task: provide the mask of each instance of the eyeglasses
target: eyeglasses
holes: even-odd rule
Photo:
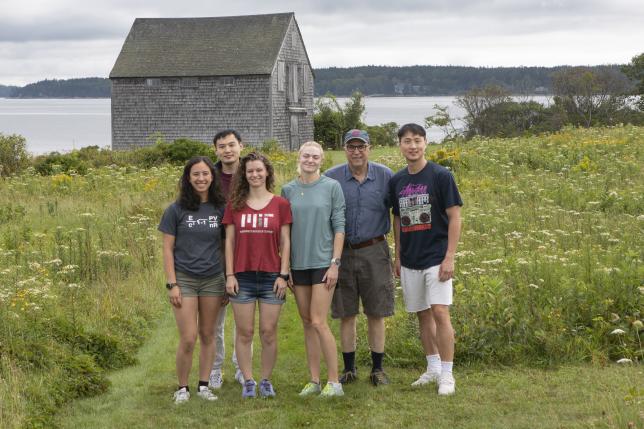
[[[346,150],[350,152],[354,152],[356,151],[363,152],[367,149],[368,145],[348,145],[344,147],[346,148]]]

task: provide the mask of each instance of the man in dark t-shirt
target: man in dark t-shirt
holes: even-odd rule
[[[455,393],[455,383],[452,373],[454,350],[454,332],[451,324],[449,307],[452,303],[452,277],[454,269],[454,259],[461,228],[460,208],[463,204],[452,173],[448,169],[424,159],[427,143],[425,129],[416,124],[405,124],[398,133],[400,151],[407,161],[407,166],[395,174],[389,182],[390,198],[393,204],[395,245],[396,249],[395,271],[400,277],[407,311],[416,313],[419,320],[421,342],[427,359],[427,370],[411,385],[418,386],[438,381],[438,395],[449,395]]]
[[[215,165],[220,181],[222,192],[227,200],[229,199],[231,182],[233,175],[238,169],[240,162],[240,156],[243,146],[241,137],[239,133],[232,129],[225,129],[217,133],[213,139],[214,148],[218,161]],[[217,389],[221,387],[223,380],[222,369],[225,358],[225,348],[224,333],[226,314],[226,306],[219,313],[215,330],[216,334],[216,354],[209,380],[210,387]],[[238,365],[235,352],[233,351],[232,361],[236,369],[235,379],[243,385],[244,380]]]

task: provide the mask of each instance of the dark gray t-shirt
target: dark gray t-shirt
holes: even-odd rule
[[[211,203],[202,203],[197,211],[191,211],[183,209],[175,202],[166,209],[157,230],[175,237],[174,258],[175,270],[192,276],[201,278],[214,276],[222,271],[220,257],[222,226],[221,221],[223,217],[224,206],[216,208]]]

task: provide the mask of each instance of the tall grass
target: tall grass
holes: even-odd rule
[[[429,157],[453,170],[464,198],[464,227],[458,254],[453,315],[457,337],[457,361],[461,363],[489,363],[541,365],[586,361],[602,364],[619,359],[642,360],[642,305],[644,294],[642,259],[644,219],[644,128],[620,127],[608,129],[566,130],[549,136],[508,139],[482,139],[431,148]],[[30,172],[0,182],[0,427],[45,427],[51,425],[51,415],[64,400],[103,392],[109,387],[104,371],[133,363],[134,352],[165,304],[157,225],[162,209],[174,198],[180,167],[113,167],[89,168],[86,174],[61,173],[43,177]],[[414,366],[423,363],[415,318],[400,311],[387,321],[387,365]],[[267,149],[275,166],[278,186],[295,177],[295,155]],[[372,158],[397,170],[405,164],[395,148],[372,151]],[[358,355],[367,358],[365,327],[361,320]],[[343,158],[341,154],[330,154],[326,163]]]

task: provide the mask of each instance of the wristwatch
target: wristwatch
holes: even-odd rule
[[[290,276],[287,272],[287,274],[281,274],[281,272],[278,276],[278,277],[283,279],[284,280],[288,282],[289,278],[290,280]]]
[[[166,289],[170,290],[179,285],[176,283],[166,283]]]
[[[341,259],[339,258],[333,258],[332,260],[331,258],[331,263],[337,265],[335,266],[340,267],[341,263]]]

